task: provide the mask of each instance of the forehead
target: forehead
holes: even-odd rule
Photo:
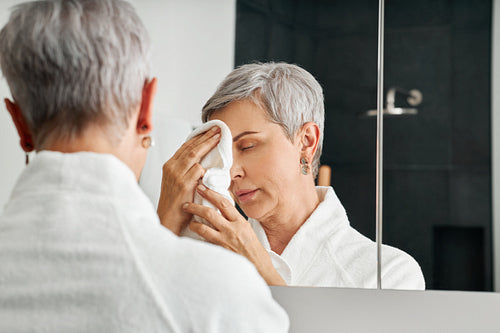
[[[243,100],[239,101],[234,101],[211,115],[210,120],[217,119],[226,123],[230,129],[233,136],[238,135],[240,132],[253,130],[254,131],[260,131],[273,126],[271,125],[276,125],[268,120],[267,112],[260,106],[248,100]]]

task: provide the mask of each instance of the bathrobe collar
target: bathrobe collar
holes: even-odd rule
[[[340,229],[349,226],[349,222],[344,208],[335,193],[332,187],[323,187],[317,186],[316,189],[321,202],[292,238],[280,256],[270,249],[270,245],[265,232],[259,221],[250,218],[249,221],[257,236],[262,245],[267,249],[271,257],[273,264],[278,270],[287,284],[293,284],[302,278],[303,274],[307,273],[309,268],[309,264],[313,263],[315,258],[332,234],[336,232]]]
[[[90,152],[64,153],[53,151],[42,151],[37,153],[35,157],[22,173],[13,191],[12,196],[32,194],[39,192],[57,191],[64,188],[92,195],[102,195],[116,197],[138,197],[143,201],[147,199],[144,195],[130,192],[141,192],[135,174],[126,164],[113,155]],[[33,184],[40,184],[34,189]],[[84,168],[87,172],[81,172]]]

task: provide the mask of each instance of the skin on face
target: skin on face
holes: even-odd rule
[[[283,220],[294,210],[293,206],[300,202],[300,187],[303,181],[300,171],[300,148],[298,143],[291,142],[285,134],[281,126],[269,121],[266,111],[259,106],[247,100],[233,102],[212,115],[211,119],[218,119],[226,123],[230,129],[233,137],[233,165],[231,169],[231,183],[230,190],[233,194],[238,204],[248,216],[263,222],[274,220]]]

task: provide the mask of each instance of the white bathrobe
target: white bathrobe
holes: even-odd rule
[[[288,285],[301,286],[314,286],[360,288],[377,288],[376,277],[377,268],[376,261],[376,243],[361,234],[350,226],[345,210],[331,187],[316,187],[321,202],[315,210],[293,237],[280,256],[271,250],[266,234],[259,222],[253,219],[249,220],[260,241],[269,252],[274,265]],[[397,289],[420,290],[425,289],[425,282],[419,265],[411,256],[400,250],[383,244],[382,251],[382,289]]]
[[[22,173],[9,200],[0,216],[0,332],[285,332],[288,328],[288,318],[283,309],[274,301],[268,288],[253,266],[244,258],[219,247],[185,238],[179,238],[160,225],[155,209],[139,187],[132,171],[123,163],[112,155],[89,153],[64,154],[56,152],[41,152]]]

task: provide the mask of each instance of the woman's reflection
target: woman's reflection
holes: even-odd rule
[[[233,165],[231,169],[231,191],[237,203],[249,218],[249,223],[220,195],[202,186],[197,189],[200,194],[214,203],[223,214],[216,214],[212,209],[194,204],[184,204],[185,211],[206,218],[217,230],[200,223],[191,223],[190,228],[211,242],[227,248],[248,258],[269,284],[283,284],[305,286],[324,286],[362,288],[376,288],[376,244],[351,227],[344,209],[332,187],[317,187],[314,182],[318,170],[323,138],[324,108],[322,88],[312,75],[298,66],[284,63],[265,63],[240,66],[228,75],[203,108],[202,121],[218,119],[226,123],[230,129],[233,137]],[[386,289],[425,289],[425,283],[419,265],[412,257],[400,250],[389,246],[383,246],[382,286]],[[176,177],[172,173],[164,177]]]

